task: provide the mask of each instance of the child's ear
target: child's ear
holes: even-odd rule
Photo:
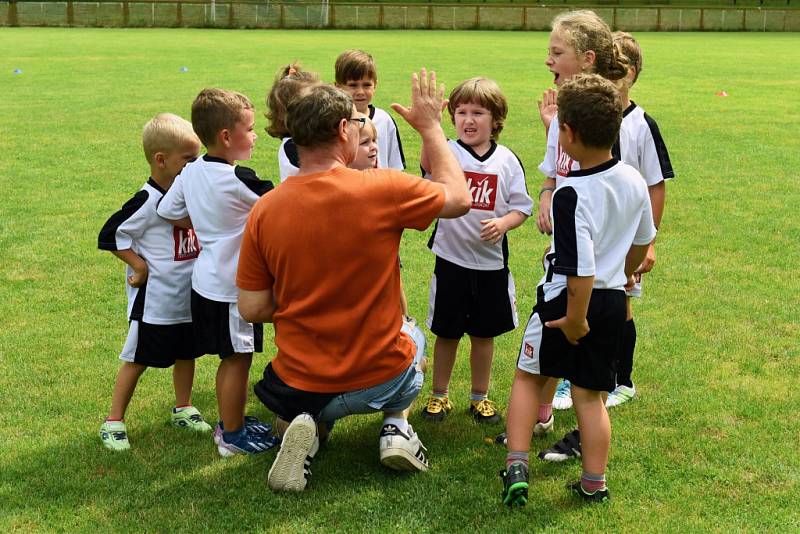
[[[161,152],[156,152],[154,155],[154,160],[156,164],[159,168],[164,168],[166,164],[166,154],[165,154]]]
[[[218,140],[223,147],[228,148],[230,145],[231,133],[226,127],[219,132],[218,136]]]
[[[570,125],[566,123],[560,123],[559,126],[565,134],[570,144],[576,143],[577,136],[576,132],[572,129]]]
[[[587,50],[583,55],[583,59],[582,70],[586,70],[594,65],[596,60],[596,53],[592,50]]]

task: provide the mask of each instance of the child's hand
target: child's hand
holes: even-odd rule
[[[483,227],[480,233],[480,236],[482,240],[491,242],[491,244],[495,244],[499,242],[508,230],[506,226],[505,221],[501,218],[482,219],[480,222]]]
[[[560,328],[571,345],[578,345],[578,340],[585,336],[589,333],[589,328],[587,320],[585,318],[580,322],[576,323],[570,322],[566,316],[565,316],[557,320],[545,322],[545,326],[549,328]]]
[[[148,271],[147,264],[143,261],[138,266],[132,267],[135,273],[127,278],[128,284],[132,287],[136,288],[140,287],[144,284],[146,280],[148,275]]]
[[[651,271],[654,266],[656,262],[656,256],[653,242],[651,243],[647,251],[645,258],[642,262],[640,266],[636,269],[635,273],[641,277],[641,274],[647,273]]]
[[[550,217],[550,211],[553,192],[545,191],[540,195],[539,202],[539,207],[536,220],[536,223],[540,233],[551,235],[552,233],[552,223]]]
[[[543,92],[542,100],[538,101],[537,102],[541,120],[546,130],[549,130],[550,125],[557,112],[557,93],[553,88],[549,88]]]
[[[629,276],[624,287],[625,291],[631,291],[634,287],[637,282],[637,277],[639,281],[641,279],[640,275],[633,274]]]

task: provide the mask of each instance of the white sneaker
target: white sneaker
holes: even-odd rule
[[[573,404],[571,396],[571,386],[568,380],[564,379],[559,384],[553,399],[553,409],[563,410],[570,409]]]
[[[311,476],[310,467],[311,462],[319,447],[319,442],[316,423],[311,415],[304,413],[294,418],[284,433],[279,451],[268,475],[268,487],[274,491],[295,491],[299,492],[304,490]]]
[[[428,467],[428,461],[425,454],[427,450],[409,424],[407,433],[403,432],[396,426],[392,424],[387,424],[382,427],[379,442],[380,460],[381,464],[389,468],[400,471],[426,471]]]
[[[550,418],[545,422],[537,422],[533,430],[533,436],[540,437],[553,432],[554,424],[554,416],[551,414]]]
[[[627,402],[631,400],[635,397],[636,393],[635,387],[630,387],[622,385],[618,385],[608,396],[605,404],[606,408],[614,407]]]

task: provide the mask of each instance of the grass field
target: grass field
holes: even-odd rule
[[[635,309],[639,338],[634,378],[641,398],[612,412],[612,449],[608,475],[613,501],[602,506],[581,506],[562,487],[580,474],[578,465],[531,464],[531,500],[527,508],[511,512],[500,506],[498,472],[506,451],[483,441],[503,429],[474,426],[468,416],[469,370],[463,345],[451,389],[458,411],[439,427],[412,416],[412,422],[429,449],[432,468],[427,474],[403,477],[383,470],[377,462],[378,415],[341,421],[329,446],[316,458],[311,489],[300,495],[274,495],[264,484],[274,453],[221,461],[209,439],[185,435],[167,425],[172,400],[170,372],[151,371],[143,377],[127,418],[133,450],[112,455],[100,443],[96,431],[106,413],[126,327],[122,264],[96,247],[97,233],[106,218],[140,187],[148,172],[139,144],[142,124],[157,112],[172,111],[188,117],[192,97],[206,85],[240,90],[255,100],[260,117],[267,86],[280,63],[297,58],[331,80],[334,57],[343,49],[358,45],[373,52],[380,68],[376,105],[409,101],[408,74],[424,64],[437,70],[448,88],[473,74],[496,78],[507,93],[511,112],[501,141],[515,150],[527,167],[529,190],[539,191],[538,164],[545,149],[534,100],[551,81],[543,65],[546,33],[500,33],[15,29],[1,28],[0,37],[0,287],[0,531],[266,531],[283,532],[338,531],[419,532],[450,531],[799,531],[800,397],[797,393],[800,237],[798,171],[800,167],[800,81],[795,71],[800,59],[797,34],[640,34],[646,66],[632,97],[659,120],[678,178],[668,185],[667,209],[657,246],[658,262]],[[517,284],[521,320],[528,316],[541,268],[536,263],[546,243],[531,220],[511,235],[511,265]],[[424,320],[433,257],[424,246],[428,233],[410,232],[403,241],[404,279],[414,315]],[[520,330],[497,340],[492,396],[503,405],[507,402]],[[212,421],[216,416],[213,383],[216,359],[199,360],[194,402]],[[265,178],[275,178],[277,142],[263,135],[250,164]],[[418,141],[407,126],[400,125],[410,170],[418,169]],[[250,373],[255,381],[274,350],[270,338]],[[572,413],[557,413],[556,438],[575,424]],[[251,398],[249,412],[268,418],[261,404]],[[533,451],[551,444],[549,439],[534,442]]]

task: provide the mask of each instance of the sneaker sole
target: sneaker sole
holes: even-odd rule
[[[316,435],[316,423],[310,418],[297,421],[293,421],[285,433],[279,451],[273,464],[268,473],[268,487],[274,491],[303,491],[307,483],[304,473],[304,463],[313,446]]]
[[[527,502],[527,492],[530,485],[526,482],[517,482],[510,487],[508,492],[503,501],[504,504],[510,507],[518,507],[525,506]]]
[[[438,423],[443,421],[447,414],[444,412],[437,414],[431,414],[423,410],[421,413],[423,419],[429,421]]]
[[[573,450],[573,454],[557,453],[542,453],[538,456],[541,460],[549,462],[558,463],[574,459],[577,459],[581,457],[581,453]]]
[[[553,409],[560,410],[566,410],[572,408],[573,404],[572,400],[570,398],[568,401],[564,400],[560,401],[554,398],[553,403]]]
[[[552,433],[554,428],[554,418],[551,417],[551,419],[544,423],[540,422],[537,422],[533,430],[533,435],[537,437],[541,437],[546,435]]]
[[[397,447],[388,447],[380,451],[380,463],[386,467],[397,471],[426,472],[429,467],[413,455],[403,448]]]

